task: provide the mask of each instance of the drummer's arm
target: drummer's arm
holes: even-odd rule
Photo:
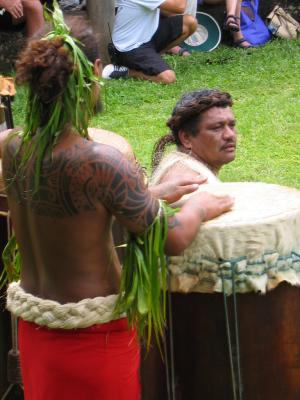
[[[177,255],[190,245],[195,238],[198,232],[202,222],[204,222],[214,218],[231,209],[233,205],[233,199],[228,196],[217,196],[204,192],[199,192],[189,197],[180,210],[175,216],[169,219],[169,228],[168,237],[165,248],[166,255]]]
[[[159,203],[153,196],[146,186],[140,170],[137,165],[126,158],[117,150],[109,146],[105,146],[101,162],[99,166],[99,180],[101,184],[98,195],[102,202],[116,218],[120,224],[124,226],[129,232],[140,234],[146,231],[158,215]],[[232,205],[232,201],[228,201],[228,196],[218,198],[205,192],[192,196],[175,216],[170,218],[168,222],[169,228],[168,236],[165,248],[166,254],[177,255],[181,253],[192,241],[195,237],[202,221],[212,218],[228,210]]]

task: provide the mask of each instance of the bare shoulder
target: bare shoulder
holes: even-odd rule
[[[90,138],[94,141],[101,144],[104,144],[112,146],[119,150],[121,153],[130,158],[134,158],[134,155],[133,150],[131,146],[127,140],[121,136],[111,131],[95,128],[89,128],[88,131]]]
[[[18,128],[14,128],[16,129],[8,129],[0,132],[0,157],[2,157],[3,153],[5,148],[11,149],[13,147],[15,148],[19,142],[18,136],[17,133],[21,130]]]
[[[20,195],[16,200],[32,210],[36,214],[52,218],[61,218],[79,215],[83,213],[96,212],[105,209],[119,219],[122,224],[132,231],[143,231],[151,224],[157,213],[158,204],[149,191],[146,186],[141,169],[137,163],[129,159],[115,147],[79,137],[73,139],[71,144],[67,141],[58,145],[51,156],[44,160],[38,188],[34,188],[34,164],[26,170],[26,180],[15,180],[14,184],[10,186],[10,195]]]

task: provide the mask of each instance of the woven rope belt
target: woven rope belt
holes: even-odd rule
[[[108,322],[112,320],[124,317],[126,315],[114,315],[114,309],[118,295],[111,295],[104,297],[98,297],[85,299],[75,303],[71,303],[61,304],[55,301],[43,299],[27,293],[23,290],[18,282],[12,282],[7,289],[7,309],[15,316],[27,321],[36,323],[38,325],[54,329],[68,329],[85,328],[96,324],[100,324]]]

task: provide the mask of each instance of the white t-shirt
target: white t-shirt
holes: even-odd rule
[[[112,37],[113,42],[118,51],[124,52],[132,50],[149,41],[157,30],[159,22],[159,16],[160,12],[159,7],[165,0],[117,0],[116,3],[118,10],[115,21]]]

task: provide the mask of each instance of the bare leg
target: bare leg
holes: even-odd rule
[[[237,5],[238,2],[240,2],[240,0],[204,0],[204,3],[210,5],[214,5],[225,4],[226,6],[226,11],[227,15],[236,15]]]
[[[148,80],[157,83],[170,84],[175,82],[176,80],[176,75],[174,71],[172,70],[167,70],[157,75],[147,75],[140,71],[133,70],[129,70],[129,77],[133,77],[134,78],[144,80]]]
[[[176,77],[175,72],[171,70],[167,70],[157,75],[153,76],[147,75],[140,71],[133,70],[129,70],[129,76],[135,78],[145,80],[149,80],[158,83],[170,84],[176,82]],[[173,48],[181,43],[188,37],[196,31],[197,25],[197,20],[193,16],[189,15],[183,15],[183,25],[182,34],[165,49],[162,51],[165,52]]]
[[[43,8],[42,5],[39,0],[23,0],[22,2],[23,4],[24,14],[26,21],[26,27],[27,37],[31,37],[32,36],[39,30],[44,26]]]
[[[184,40],[190,36],[196,31],[198,23],[197,22],[196,18],[191,15],[184,15],[183,18],[183,27],[181,36],[180,36],[174,41],[167,46],[168,47],[163,50],[163,52],[165,52],[169,50],[183,42]]]
[[[242,31],[241,33],[240,26],[240,20],[241,4],[241,0],[204,0],[204,3],[211,5],[226,4],[226,10],[227,16],[232,15],[236,17],[235,21],[240,30],[237,31],[232,33],[234,43],[236,43],[240,42],[243,38]],[[246,48],[247,48],[252,45],[246,41],[244,41],[239,44],[239,47]]]
[[[238,43],[239,42],[243,39],[243,35],[241,30],[232,33],[234,43]],[[236,8],[235,16],[236,15],[239,19],[240,22],[241,5],[241,1],[239,0],[238,0]],[[243,48],[247,48],[251,46],[251,45],[248,41],[244,41],[239,44],[239,47]]]

